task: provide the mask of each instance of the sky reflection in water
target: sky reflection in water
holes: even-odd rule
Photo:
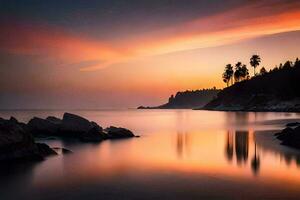
[[[189,110],[107,110],[103,111],[72,111],[104,126],[113,125],[127,127],[142,137],[132,139],[113,141],[106,141],[99,144],[83,144],[71,141],[50,140],[46,141],[51,147],[65,147],[75,152],[69,155],[52,157],[43,162],[15,167],[4,167],[2,171],[0,185],[3,184],[0,195],[5,198],[16,199],[23,197],[30,197],[34,199],[51,199],[55,198],[80,199],[87,197],[94,200],[102,197],[106,199],[135,199],[170,198],[174,199],[197,198],[225,199],[238,198],[248,199],[257,198],[284,198],[297,199],[300,193],[300,154],[296,151],[279,145],[272,135],[274,130],[281,129],[285,123],[299,118],[298,114],[274,113],[248,113],[195,111]],[[16,116],[19,120],[27,121],[33,116],[44,117],[48,115],[62,116],[63,112],[59,111],[23,111],[7,112],[1,111],[1,117]]]

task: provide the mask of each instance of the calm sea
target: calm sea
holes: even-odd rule
[[[73,151],[72,154],[62,155],[51,157],[42,162],[22,164],[11,166],[2,165],[0,169],[0,200],[23,199],[76,199],[136,199],[140,200],[147,199],[300,199],[300,152],[280,145],[273,135],[278,129],[282,129],[287,122],[300,120],[300,114],[284,113],[216,112],[212,111],[176,110],[96,110],[94,111],[71,111],[94,121],[105,127],[111,125],[125,127],[142,137],[122,140],[106,141],[99,143],[81,143],[70,140],[48,140],[44,141],[52,147],[64,147]],[[8,118],[12,115],[21,121],[26,122],[34,116],[43,117],[51,115],[62,117],[64,111],[0,111],[0,117]]]

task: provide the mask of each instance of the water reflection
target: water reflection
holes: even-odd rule
[[[258,153],[257,155],[257,146],[255,142],[255,149],[254,156],[251,162],[251,167],[254,175],[257,175],[259,171],[260,165],[260,157]]]
[[[226,150],[226,154],[228,161],[232,161],[233,157],[234,150],[233,147],[234,149],[233,144],[234,146],[233,139],[233,133],[229,131],[227,131],[227,137]]]
[[[239,164],[246,162],[247,162],[249,150],[249,132],[245,131],[236,131],[235,136],[235,147],[237,162]]]
[[[283,119],[296,119],[296,115],[285,116],[284,114],[276,113],[213,112],[182,110],[169,110],[165,111],[157,110],[132,110],[128,111],[92,111],[78,114],[97,122],[103,126],[114,125],[127,127],[142,136],[137,139],[114,141],[105,141],[99,144],[84,144],[66,140],[60,141],[54,140],[44,141],[53,147],[64,147],[75,152],[69,155],[50,158],[45,161],[22,172],[28,176],[22,177],[23,184],[31,187],[14,187],[19,181],[19,177],[8,177],[13,181],[10,186],[0,188],[0,199],[13,199],[11,198],[1,198],[4,190],[16,191],[11,193],[10,197],[15,197],[24,188],[27,192],[26,199],[33,196],[34,191],[39,191],[35,199],[49,195],[56,195],[60,189],[62,195],[60,199],[77,199],[72,197],[88,198],[92,196],[115,199],[120,199],[121,196],[130,199],[180,199],[248,199],[244,196],[250,199],[287,199],[286,197],[299,197],[300,191],[300,169],[296,167],[300,160],[300,154],[280,149],[268,144],[274,138],[272,133],[260,133],[256,131],[274,130],[274,124]],[[237,197],[235,191],[245,195]],[[260,138],[266,135],[271,135],[268,139]],[[0,174],[0,178],[7,178]],[[42,113],[38,116],[47,115]],[[7,183],[4,179],[2,183]],[[62,198],[66,196],[70,198]]]
[[[235,165],[236,164],[239,166],[247,165],[249,156],[250,146],[250,131],[227,131],[226,141],[225,148],[225,156],[227,160],[231,163],[235,158],[236,161]],[[260,156],[258,151],[257,150],[257,146],[255,142],[255,139],[253,139],[252,143],[254,143],[254,154],[251,160],[251,168],[254,175],[257,175],[259,171],[260,167]]]

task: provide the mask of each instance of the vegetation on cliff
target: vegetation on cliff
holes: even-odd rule
[[[268,72],[262,67],[259,74],[255,74],[251,79],[248,78],[241,81],[237,81],[232,85],[224,89],[219,93],[216,98],[203,107],[204,109],[215,110],[230,110],[253,111],[291,111],[300,112],[300,89],[299,85],[300,75],[300,62],[298,57],[295,62],[287,61],[283,65],[281,64]]]
[[[170,96],[168,102],[165,104],[159,106],[153,107],[144,107],[142,106],[138,108],[141,109],[184,109],[201,107],[208,103],[211,100],[217,95],[220,90],[215,88],[208,89],[196,90],[189,91],[189,90],[182,92],[177,92],[175,96],[173,95]]]

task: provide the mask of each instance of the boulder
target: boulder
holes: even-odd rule
[[[300,126],[299,126],[294,129],[292,128],[287,128],[283,129],[280,133],[275,134],[276,138],[282,141],[281,144],[284,145],[293,147],[298,148],[300,148]]]
[[[27,125],[32,134],[37,135],[58,135],[59,133],[60,128],[60,124],[54,123],[51,121],[46,119],[42,119],[37,117],[35,117],[29,121]]]
[[[62,124],[62,120],[56,117],[52,116],[49,116],[45,119],[48,121],[52,122],[52,123],[61,125]]]
[[[27,128],[24,128],[23,124],[15,120],[5,120],[1,119],[0,122],[0,161],[5,161],[28,160],[42,160],[45,156],[57,154],[50,147],[45,144],[39,144],[35,143],[33,137],[30,133]]]
[[[61,132],[65,133],[66,134],[75,134],[80,135],[80,134],[88,132],[89,130],[93,128],[93,125],[86,119],[77,115],[69,113],[65,113],[63,116],[63,118],[61,128]]]
[[[107,139],[113,139],[134,137],[134,134],[129,130],[124,128],[116,127],[111,126],[105,129],[105,130],[95,122],[88,120],[80,116],[73,114],[69,113],[65,113],[62,120],[52,116],[50,116],[45,119],[35,117],[29,121],[28,126],[29,130],[35,135],[41,135],[67,137],[77,138],[85,142],[98,142]]]
[[[11,116],[9,120],[12,122],[17,123],[19,123],[17,119]]]
[[[97,132],[102,132],[103,130],[104,129],[95,122],[93,120],[91,123],[90,121],[92,128],[93,129],[99,131]]]
[[[81,141],[88,142],[98,142],[104,140],[108,138],[108,135],[102,131],[102,127],[100,130],[98,126],[95,126],[87,132],[82,134],[81,133],[80,139]]]
[[[129,130],[124,128],[111,126],[107,128],[106,127],[105,132],[107,132],[108,138],[111,139],[116,139],[135,137],[135,135]]]

